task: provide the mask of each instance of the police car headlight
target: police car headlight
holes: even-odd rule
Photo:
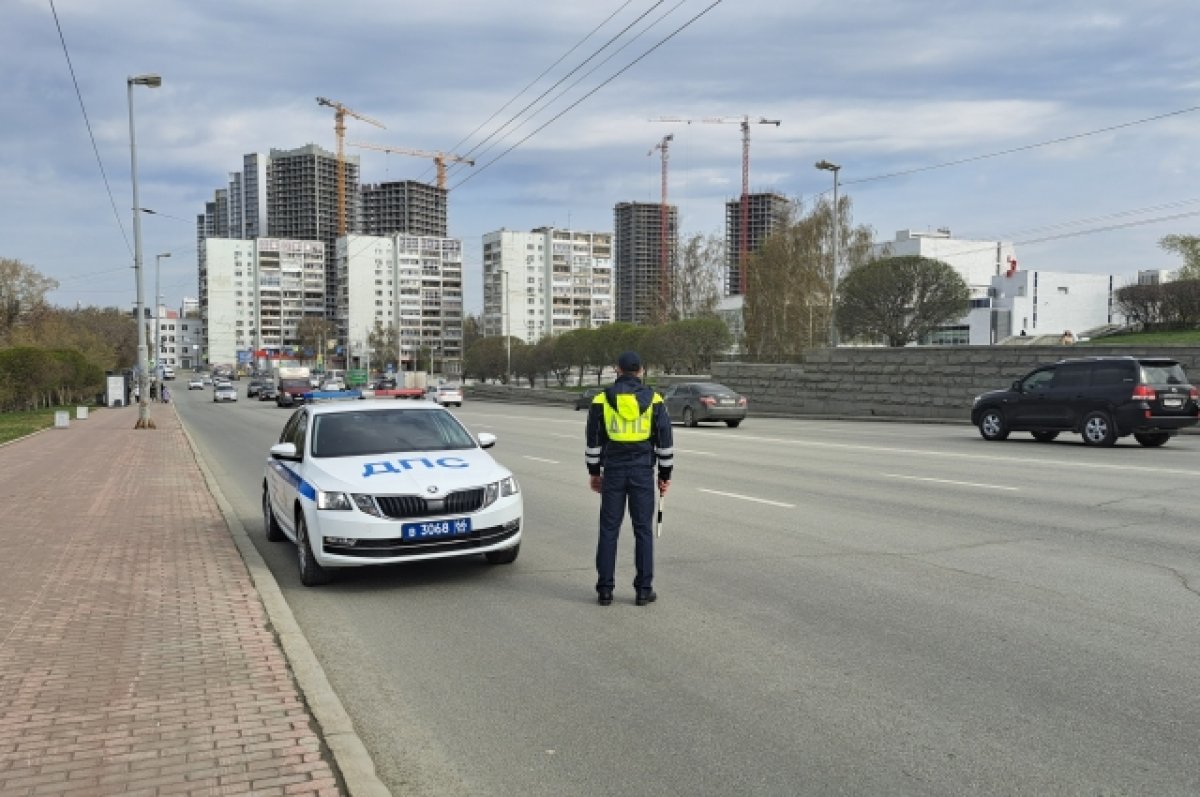
[[[316,491],[316,501],[318,509],[323,510],[352,510],[352,504],[349,497],[343,492]]]
[[[352,494],[352,498],[355,505],[361,511],[369,515],[380,518],[384,517],[384,515],[371,495],[357,494]]]
[[[486,485],[483,507],[489,506],[501,497],[508,497],[519,493],[519,487],[517,481],[513,475],[499,481]]]

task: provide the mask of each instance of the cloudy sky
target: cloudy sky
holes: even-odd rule
[[[157,213],[143,218],[147,303],[153,295],[155,253],[171,252],[161,263],[161,291],[170,306],[197,294],[195,218],[248,152],[316,144],[335,151],[333,113],[314,98],[326,96],[384,124],[385,130],[348,118],[346,141],[468,154],[477,164],[450,171],[450,234],[466,241],[467,310],[479,311],[480,236],[489,231],[553,225],[610,230],[615,202],[659,200],[660,159],[651,149],[671,132],[670,183],[684,233],[722,233],[724,202],[741,194],[741,145],[739,124],[663,123],[661,117],[779,119],[780,126],[751,126],[751,188],[810,200],[831,188],[831,175],[812,166],[821,158],[840,164],[843,190],[853,200],[854,220],[890,240],[898,230],[950,228],[957,238],[1014,241],[1022,269],[1123,274],[1180,265],[1156,243],[1170,233],[1200,234],[1200,19],[1195,0],[1008,0],[1003,3],[954,0],[584,0],[551,3],[526,0],[338,0],[5,0],[0,28],[0,195],[0,256],[18,259],[62,284],[50,297],[58,305],[130,306],[134,300],[127,76],[157,72],[164,85],[134,90],[140,205]],[[432,162],[420,158],[347,148],[360,157],[364,182],[433,178]]]

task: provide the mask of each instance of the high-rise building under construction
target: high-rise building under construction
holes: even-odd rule
[[[662,230],[661,203],[625,202],[616,205],[614,212],[614,272],[615,316],[617,321],[648,325],[663,322],[669,317],[671,280],[674,272],[673,256],[677,249],[678,212],[676,206],[668,205],[667,226]],[[663,271],[663,241],[665,231],[668,257],[665,275]]]
[[[414,236],[441,238],[447,237],[447,190],[418,181],[408,180],[366,185],[361,188],[361,221],[359,228],[365,236],[388,236],[400,233]]]
[[[769,236],[787,221],[792,202],[786,197],[773,192],[749,194],[747,198],[747,227],[745,252],[749,255],[755,253]],[[742,294],[741,233],[741,198],[726,203],[726,249],[727,265],[725,287],[726,295],[738,295]]]

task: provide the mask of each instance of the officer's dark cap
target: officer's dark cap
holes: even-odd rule
[[[627,373],[632,373],[641,370],[642,366],[640,357],[635,351],[626,351],[619,356],[617,364],[621,371]]]

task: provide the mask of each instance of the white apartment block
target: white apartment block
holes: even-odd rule
[[[484,336],[512,336],[532,345],[547,335],[558,335],[573,329],[598,327],[614,321],[613,236],[610,232],[577,231],[543,227],[527,232],[500,230],[485,234],[483,238],[483,304],[482,331]]]
[[[463,347],[463,262],[461,241],[451,238],[416,236],[402,233],[388,236],[349,235],[338,239],[336,246],[338,265],[338,318],[347,331],[349,358],[354,365],[365,366],[372,332],[378,325],[398,336],[400,363],[389,363],[397,370],[431,370],[453,377],[461,374]],[[422,359],[422,349],[432,356],[433,366]]]
[[[251,240],[208,238],[203,241],[205,269],[202,290],[207,299],[205,319],[207,361],[211,364],[248,364],[263,357],[285,352],[303,355],[297,333],[301,319],[308,317],[323,319],[325,311],[325,252],[323,242],[265,238]]]

